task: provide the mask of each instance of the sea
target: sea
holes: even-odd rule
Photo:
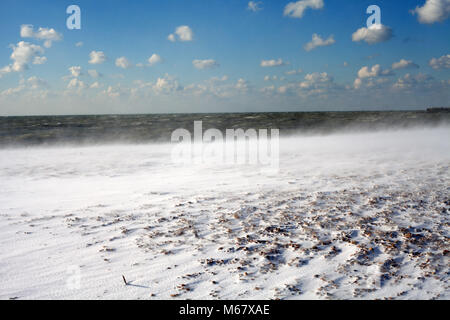
[[[279,129],[282,137],[294,134],[311,135],[350,131],[368,131],[390,129],[402,129],[416,127],[433,127],[450,124],[450,111],[439,110],[409,111],[333,112],[292,112],[238,113],[190,114],[147,114],[125,115],[75,115],[53,116],[17,116],[0,117],[0,147],[71,144],[140,143],[170,142],[172,132],[177,129],[184,128],[192,132],[194,125],[194,121],[202,121],[203,130],[211,128],[220,129],[223,133],[227,129]]]

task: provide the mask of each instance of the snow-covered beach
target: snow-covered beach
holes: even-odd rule
[[[450,299],[449,285],[450,131],[447,127],[288,137],[280,139],[280,161],[278,174],[266,173],[253,166],[201,164],[184,166],[173,164],[170,159],[171,144],[138,144],[12,148],[0,149],[0,299],[349,299]]]

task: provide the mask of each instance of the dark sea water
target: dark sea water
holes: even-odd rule
[[[420,126],[430,127],[450,124],[450,112],[443,111],[430,112],[424,111],[373,112],[312,112],[280,113],[235,113],[213,114],[170,114],[148,115],[100,115],[78,116],[40,116],[18,117],[0,117],[0,147],[61,144],[139,143],[156,142],[170,142],[171,133],[176,129],[183,128],[193,132],[193,121],[203,121],[203,129],[216,128],[220,130],[241,128],[268,129],[275,128],[280,129],[280,135],[285,136],[293,134],[329,134],[341,131],[399,129]]]

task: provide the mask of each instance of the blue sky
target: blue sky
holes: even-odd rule
[[[344,0],[258,1],[229,0],[105,1],[43,1],[1,0],[0,8],[0,115],[48,114],[126,113],[348,110],[397,109],[415,109],[433,105],[448,105],[450,84],[450,30],[449,26],[450,0],[420,0],[382,1]],[[81,8],[81,30],[69,30],[66,26],[66,8],[73,3]],[[366,25],[366,7],[374,4],[380,6],[382,29],[370,30]],[[315,33],[320,40],[309,50],[304,49]],[[103,53],[105,59],[91,59],[92,51]],[[160,58],[150,66],[149,59],[154,53]],[[185,30],[178,35],[174,32],[182,25]],[[285,12],[289,5],[297,11]],[[175,42],[168,39],[170,34],[174,34]],[[186,41],[179,40],[183,33]]]

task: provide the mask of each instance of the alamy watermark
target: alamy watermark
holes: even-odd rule
[[[181,128],[174,131],[171,136],[171,142],[174,144],[171,155],[172,162],[178,164],[208,164],[217,165],[221,164],[228,165],[258,165],[262,169],[278,172],[279,166],[279,129],[270,129],[270,137],[267,129],[261,129],[257,130],[252,128],[246,130],[242,129],[225,129],[225,135],[219,129],[211,128],[203,132],[203,125],[202,121],[194,121],[194,131],[193,135],[188,130]]]
[[[367,8],[366,12],[367,14],[371,14],[371,16],[369,16],[366,22],[368,28],[372,27],[373,28],[381,28],[381,10],[379,6],[375,5],[371,5]]]
[[[66,25],[69,30],[77,29],[81,29],[81,10],[79,6],[77,5],[71,5],[67,7],[66,12],[66,13],[71,15],[66,19]]]

